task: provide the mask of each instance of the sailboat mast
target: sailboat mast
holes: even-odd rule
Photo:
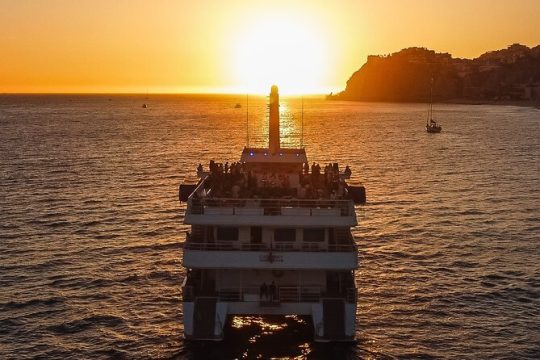
[[[430,105],[429,116],[429,120],[432,120],[433,116],[432,117],[433,101],[433,77],[431,78],[430,95]]]

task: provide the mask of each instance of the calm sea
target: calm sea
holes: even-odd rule
[[[444,125],[442,134],[427,134],[424,129],[427,106],[420,104],[391,104],[331,102],[313,98],[305,100],[303,139],[310,161],[347,163],[367,188],[368,204],[356,208],[360,224],[354,231],[359,247],[357,345],[314,345],[308,318],[237,318],[228,326],[226,340],[220,344],[190,344],[182,341],[181,268],[184,205],[178,203],[178,184],[187,175],[193,175],[199,162],[237,160],[246,141],[246,106],[234,109],[245,98],[232,96],[3,96],[0,100],[0,359],[168,358],[349,358],[540,359],[540,111],[526,107],[435,105],[435,117]],[[299,145],[302,131],[299,99],[283,99],[282,135],[285,146]],[[249,110],[250,145],[265,145],[265,98],[251,98]]]

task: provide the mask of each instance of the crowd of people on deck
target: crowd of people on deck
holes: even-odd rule
[[[345,194],[345,183],[342,177],[347,178],[352,174],[348,165],[340,175],[339,163],[328,164],[321,170],[321,166],[313,161],[311,168],[307,162],[301,166],[302,171],[297,174],[282,172],[271,172],[270,167],[268,172],[255,172],[243,162],[219,163],[212,160],[209,163],[209,178],[205,185],[206,190],[212,189],[211,196],[218,197],[247,198],[257,197],[262,198],[278,198],[287,197],[305,199],[342,199]],[[200,163],[197,168],[199,175],[204,173],[204,166]],[[291,185],[291,175],[293,175],[295,184]]]
[[[250,170],[248,171],[244,163],[240,162],[224,163],[217,163],[212,159],[209,164],[209,179],[206,184],[207,189],[212,189],[213,196],[227,196],[235,198],[245,197],[247,198],[252,197],[257,188],[257,179],[254,173]],[[203,168],[201,163],[198,167],[198,172],[202,172]]]

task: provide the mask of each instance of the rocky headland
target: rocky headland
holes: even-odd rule
[[[366,63],[348,79],[345,91],[328,95],[328,99],[343,100],[398,102],[429,102],[430,90],[433,89],[433,101],[440,102],[474,103],[502,103],[507,104],[540,105],[540,45],[532,48],[518,44],[514,44],[505,49],[488,52],[474,59],[453,58],[449,53],[439,53],[425,48],[411,47],[389,55],[369,55]]]

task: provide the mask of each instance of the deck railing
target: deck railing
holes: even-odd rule
[[[304,243],[297,246],[295,244],[287,243],[274,243],[272,247],[266,244],[243,244],[236,242],[225,241],[207,242],[196,242],[187,240],[184,245],[184,249],[210,251],[240,251],[263,252],[267,252],[271,251],[276,252],[354,252],[358,249],[355,244],[332,244],[328,245],[324,244],[312,244]]]
[[[226,198],[196,197],[191,196],[188,201],[187,213],[198,215],[206,214],[209,215],[239,215],[243,216],[256,215],[279,216],[279,215],[290,216],[355,216],[354,204],[352,200],[302,199],[278,199]]]
[[[243,243],[239,241],[205,241],[201,238],[197,238],[192,233],[186,232],[186,241],[183,249],[211,251],[244,251],[267,252],[271,251],[278,252],[353,252],[358,250],[353,236],[349,231],[346,235],[336,237],[337,244],[329,244],[325,242],[311,242],[307,241],[301,242],[273,241],[272,244],[264,243],[258,243],[254,244],[248,243]]]
[[[285,302],[319,302],[321,297],[321,287],[317,286],[278,286],[273,301],[278,303]],[[265,297],[260,294],[258,289],[254,287],[246,287],[244,288],[231,288],[221,289],[217,291],[219,301],[228,302],[250,302],[271,301],[270,293]]]
[[[301,302],[319,302],[324,295],[321,286],[278,286],[273,301],[277,303],[294,302],[294,303]],[[266,297],[262,297],[257,287],[244,287],[242,288],[224,288],[217,291],[218,300],[224,302],[251,302],[270,301],[270,293]],[[184,302],[194,301],[196,295],[192,286],[183,286],[182,293]],[[346,288],[345,297],[346,303],[355,303],[357,300],[357,287]]]

